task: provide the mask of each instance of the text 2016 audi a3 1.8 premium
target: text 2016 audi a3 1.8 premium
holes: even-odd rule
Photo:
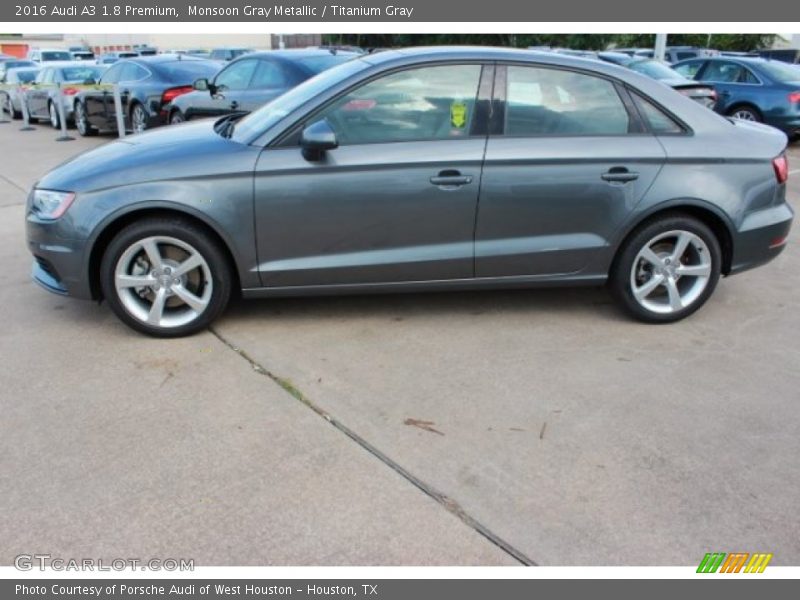
[[[440,48],[389,51],[349,61],[308,81],[250,115],[190,123],[109,143],[75,158],[41,178],[30,195],[26,215],[29,250],[34,254],[34,279],[52,291],[82,298],[105,299],[125,324],[158,337],[183,335],[203,329],[222,312],[233,292],[249,297],[332,293],[607,283],[620,304],[634,316],[649,322],[673,322],[696,311],[712,293],[720,277],[768,262],[783,249],[794,213],[786,202],[786,135],[765,125],[725,119],[660,83],[620,67],[558,55],[488,48]]]

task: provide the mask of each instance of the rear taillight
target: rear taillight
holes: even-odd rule
[[[79,91],[79,89],[72,87],[67,87],[62,89],[62,94],[68,96],[72,96],[76,95]]]
[[[789,93],[788,98],[790,103],[800,103],[800,91],[796,91]]]
[[[162,106],[169,103],[179,96],[190,92],[193,90],[193,86],[182,86],[168,89],[163,92],[161,100]]]
[[[772,160],[777,180],[779,184],[783,184],[787,181],[789,173],[789,169],[788,162],[786,155],[782,155]]]
[[[711,89],[710,92],[710,96],[712,100],[716,101],[718,96],[717,97],[717,93],[715,89]]]

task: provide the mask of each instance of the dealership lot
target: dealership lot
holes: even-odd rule
[[[708,551],[772,551],[775,565],[800,561],[800,528],[794,515],[800,492],[800,376],[796,369],[800,355],[800,250],[792,237],[786,251],[769,266],[722,281],[712,300],[695,316],[670,326],[636,324],[619,314],[604,290],[553,290],[269,300],[237,304],[207,333],[181,340],[154,340],[137,335],[116,320],[106,306],[46,294],[29,281],[30,258],[25,248],[22,205],[28,189],[45,171],[83,149],[111,141],[109,137],[57,143],[49,126],[23,134],[16,123],[0,126],[0,300],[4,308],[0,338],[3,416],[0,427],[0,564],[11,564],[18,553],[46,553],[63,557],[194,558],[197,564],[694,564]],[[800,205],[800,171],[790,177],[790,201]],[[800,143],[790,150],[790,169],[800,168]]]

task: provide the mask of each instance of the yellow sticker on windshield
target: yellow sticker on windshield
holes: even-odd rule
[[[451,122],[452,126],[461,129],[465,127],[467,120],[467,107],[465,103],[459,102],[453,102],[451,105]]]

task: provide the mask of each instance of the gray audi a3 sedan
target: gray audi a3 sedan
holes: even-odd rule
[[[768,262],[783,250],[794,213],[785,200],[787,171],[785,134],[768,126],[726,119],[656,81],[618,66],[561,55],[503,49],[450,47],[386,51],[349,61],[309,80],[249,115],[200,121],[117,140],[83,154],[49,172],[32,189],[26,211],[28,247],[34,256],[33,278],[50,291],[88,299],[104,299],[124,322],[147,335],[178,336],[200,331],[221,314],[233,292],[251,298],[294,295],[604,284],[632,316],[653,323],[676,321],[694,312],[709,298],[720,278]]]

